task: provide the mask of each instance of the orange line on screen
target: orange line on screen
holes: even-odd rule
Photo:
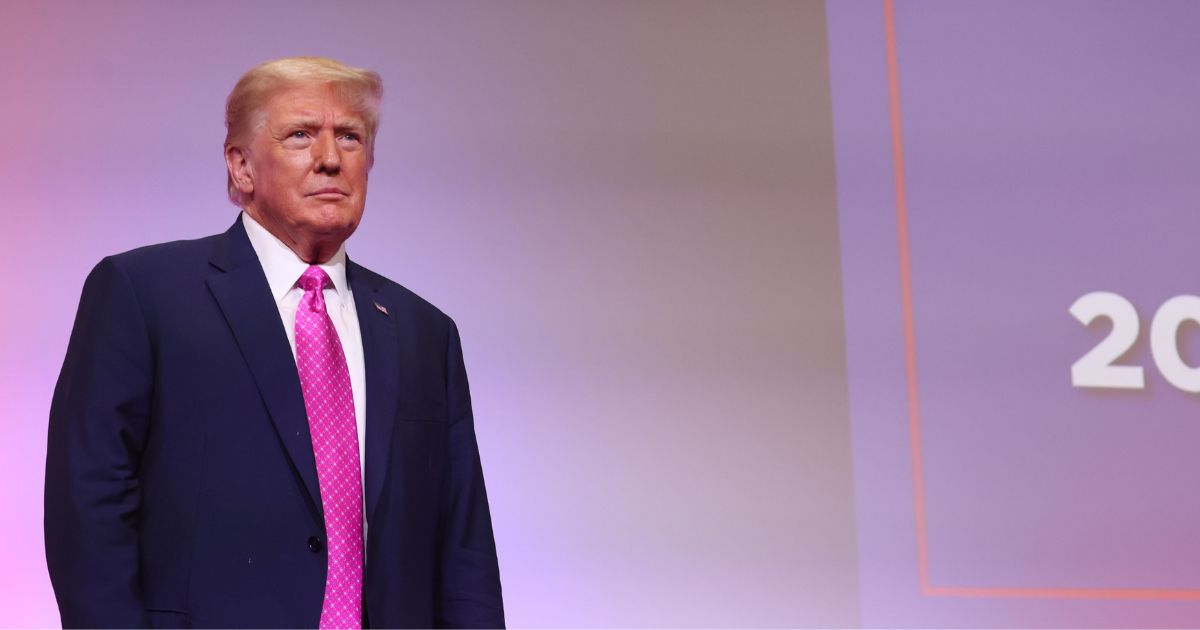
[[[933,586],[929,576],[925,485],[923,476],[920,411],[912,289],[901,110],[894,7],[894,0],[883,0],[886,54],[888,75],[888,96],[898,237],[909,425],[914,495],[914,507],[920,592],[926,596],[989,598],[1042,598],[1116,600],[1200,600],[1200,589],[1110,588],[1050,588]]]
[[[1123,599],[1132,600],[1200,600],[1200,590],[1192,589],[1152,589],[1130,588],[1038,588],[929,586],[924,595],[954,597],[1023,598],[1092,599],[1109,600]]]
[[[929,585],[924,486],[922,465],[920,420],[915,341],[915,330],[912,301],[903,144],[899,96],[899,84],[894,21],[894,4],[892,0],[884,0],[889,103],[896,207],[898,227],[900,277],[902,296],[903,325],[908,402],[909,429],[913,466],[913,479],[920,588],[923,593],[928,591]]]

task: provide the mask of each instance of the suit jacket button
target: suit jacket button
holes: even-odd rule
[[[323,546],[323,542],[321,538],[316,536],[310,536],[307,541],[307,545],[309,550],[314,553],[318,553],[322,550]]]

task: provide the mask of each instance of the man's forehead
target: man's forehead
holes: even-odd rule
[[[350,125],[365,126],[364,116],[342,92],[329,86],[319,85],[302,85],[282,89],[270,98],[265,109],[269,120],[281,122],[302,122],[315,124],[331,122],[338,126],[346,126]]]

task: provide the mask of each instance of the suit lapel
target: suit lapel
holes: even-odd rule
[[[320,494],[303,396],[294,359],[266,278],[246,234],[239,216],[233,227],[219,239],[210,263],[218,272],[211,275],[207,282],[210,291],[220,307],[254,379],[280,439],[308,494],[310,507],[321,523]]]
[[[353,295],[363,342],[366,382],[366,466],[365,495],[367,519],[370,524],[381,495],[387,472],[397,407],[400,395],[399,345],[395,321],[401,317],[395,305],[386,302],[380,292],[382,279],[349,260],[347,264],[347,278]]]

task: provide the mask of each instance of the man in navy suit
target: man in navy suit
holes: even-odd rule
[[[203,239],[159,244],[104,258],[88,276],[51,409],[45,491],[46,558],[65,627],[503,627],[504,621],[497,561],[458,330],[451,319],[415,294],[345,258],[344,242],[358,226],[364,207],[382,90],[378,74],[307,56],[264,63],[243,76],[227,100],[225,152],[230,198],[244,210],[227,232]]]

